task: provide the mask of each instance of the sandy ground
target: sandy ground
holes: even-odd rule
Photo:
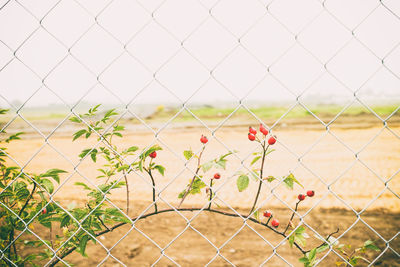
[[[281,221],[287,221],[290,207],[294,207],[297,195],[308,189],[316,190],[316,197],[304,201],[301,212],[310,226],[325,236],[339,226],[342,233],[354,223],[354,228],[343,236],[342,241],[356,245],[368,239],[379,240],[372,228],[388,241],[399,232],[400,206],[400,140],[395,134],[400,135],[400,126],[392,126],[390,131],[374,124],[360,127],[336,127],[334,123],[328,132],[323,128],[284,124],[273,129],[279,141],[275,146],[276,151],[270,154],[266,162],[265,176],[272,175],[279,178],[292,172],[306,189],[296,186],[293,192],[277,182],[264,185],[259,202],[260,209],[273,209]],[[115,143],[124,148],[134,145],[142,147],[156,143],[165,149],[158,153],[156,162],[166,166],[165,176],[156,175],[159,208],[167,208],[178,204],[177,195],[185,188],[195,169],[195,162],[186,163],[182,154],[183,150],[191,148],[195,151],[200,150],[199,135],[204,134],[211,138],[203,157],[207,161],[232,149],[240,151],[230,157],[226,171],[221,171],[222,178],[216,183],[217,202],[222,208],[244,210],[252,205],[258,182],[251,180],[248,189],[240,194],[237,189],[235,172],[242,171],[246,172],[252,157],[251,153],[258,149],[257,144],[247,141],[247,126],[238,125],[219,128],[213,136],[205,127],[167,127],[155,137],[154,133],[133,127],[129,128],[125,137]],[[88,159],[80,161],[77,155],[84,149],[97,145],[97,140],[79,140],[72,143],[68,133],[74,130],[66,123],[47,140],[34,133],[29,133],[29,138],[10,144],[9,149],[14,159],[29,171],[42,172],[50,168],[60,168],[69,172],[62,178],[62,185],[54,195],[54,199],[66,206],[71,203],[81,204],[86,195],[73,184],[77,181],[99,184],[97,169],[102,165],[101,160],[94,164]],[[190,228],[168,247],[168,243],[188,226],[183,218],[175,214],[164,214],[138,222],[135,227],[112,251],[112,255],[129,266],[149,266],[160,257],[160,249],[142,235],[137,228],[162,248],[167,247],[164,253],[183,266],[201,266],[211,261],[216,254],[216,249],[194,230]],[[282,240],[274,234],[250,224],[263,238],[246,226],[230,243],[224,244],[243,224],[242,220],[203,212],[190,224],[218,247],[222,247],[219,253],[238,266],[258,266],[274,252],[262,238],[276,245]],[[129,176],[131,217],[151,208],[151,190],[149,176],[132,172]],[[100,244],[89,247],[90,259],[81,259],[75,253],[67,259],[79,266],[91,266],[102,261],[107,254]],[[126,226],[104,236],[104,245],[110,249],[131,227]],[[298,253],[286,244],[278,248],[277,253],[294,265],[298,265]],[[399,266],[400,259],[388,250],[376,264],[380,266]],[[208,202],[203,194],[187,197],[184,207],[202,207]],[[125,190],[115,190],[110,199],[123,209],[125,206]],[[268,262],[267,266],[284,266],[285,262],[275,255]],[[218,255],[212,262],[211,266],[226,266],[231,265]],[[400,241],[398,236],[389,244],[400,254]],[[175,266],[165,256],[158,261],[159,266]],[[336,258],[332,254],[320,266],[332,266]],[[109,257],[105,266],[117,266],[118,262]],[[211,170],[205,177],[206,182],[215,170]],[[192,217],[195,213],[187,212],[185,216]],[[379,241],[380,248],[385,248],[384,242]],[[357,219],[358,211],[362,216]]]

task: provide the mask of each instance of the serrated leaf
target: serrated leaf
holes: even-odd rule
[[[294,183],[296,183],[302,187],[303,188],[304,188],[294,176],[291,172],[283,181],[285,184],[289,189],[293,189],[294,187]]]
[[[202,165],[202,169],[204,173],[208,171],[212,168],[214,163],[213,161],[208,161],[210,162],[207,162]]]
[[[183,153],[183,154],[186,159],[187,160],[191,159],[193,155],[193,151],[191,150],[185,150]]]
[[[218,160],[220,161],[215,162],[215,167],[221,169],[226,169],[226,164],[227,160],[223,159]]]
[[[240,193],[241,192],[243,191],[248,187],[249,183],[249,177],[246,175],[242,175],[238,177],[237,182],[237,187]]]

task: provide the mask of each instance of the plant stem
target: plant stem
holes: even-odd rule
[[[159,211],[158,210],[157,203],[156,204],[156,199],[155,199],[156,197],[155,180],[152,174],[152,172],[150,166],[152,160],[151,159],[148,169],[144,168],[144,169],[149,175],[151,179],[153,188],[152,189],[152,199],[154,204],[155,212]]]
[[[208,208],[209,211],[211,209],[212,201],[211,203],[213,194],[212,188],[213,184],[213,179],[211,179],[210,184],[209,191],[210,189],[210,194],[209,203],[210,201]]]
[[[149,213],[141,216],[130,219],[133,221],[141,220],[159,214],[172,212],[179,211],[202,211],[220,214],[221,215],[231,217],[236,217],[240,218],[241,217],[246,218],[246,216],[241,214],[225,212],[223,211],[213,209],[193,208],[181,208],[177,209],[168,209],[160,210],[156,212]],[[246,219],[249,220],[256,224],[262,225],[271,230],[277,234],[282,236],[286,238],[287,237],[284,233],[279,231],[272,227],[257,220],[250,217]],[[49,266],[54,266],[62,259],[73,252],[77,247],[72,247],[53,261]],[[118,228],[122,226],[126,225],[126,223],[120,223],[113,226],[109,229],[105,230],[95,234],[96,237],[105,234]],[[294,245],[303,255],[307,252],[300,247],[300,245],[295,242]]]
[[[286,232],[288,229],[292,220],[293,220],[294,216],[298,209],[298,206],[301,201],[300,200],[296,203],[294,211],[291,216],[289,220],[288,224],[285,229],[283,233],[287,233]]]
[[[269,145],[266,147],[265,148],[266,141],[264,138],[264,142],[261,144],[261,141],[260,144],[262,145],[263,150],[263,154],[261,163],[260,174],[260,179],[257,193],[252,207],[250,211],[248,216],[252,216],[251,215],[255,208],[258,201],[258,200],[261,190],[263,182],[263,170],[265,161],[265,157],[269,147]]]
[[[197,168],[195,174],[192,179],[191,182],[188,187],[184,194],[180,203],[178,206],[179,209],[185,199],[189,193],[196,178],[197,176],[198,178],[198,172],[200,171],[201,167],[201,158],[203,153],[205,149],[205,145],[203,145],[203,147],[199,155],[197,164]]]
[[[333,235],[338,233],[339,232],[339,228],[337,228],[337,230],[329,234],[325,240],[328,242],[326,242],[324,241],[323,243],[316,247],[317,249],[328,243],[329,245],[329,238]],[[307,252],[306,250],[306,253],[310,251],[309,249]]]
[[[125,181],[126,187],[126,212],[129,217],[129,185],[127,177],[127,174],[125,170],[123,168],[123,176]],[[106,138],[102,138],[110,147],[114,155],[116,160],[121,164],[122,167],[123,163],[118,154],[114,151],[112,143],[111,144],[112,139],[112,135],[111,134],[110,140],[109,142]]]

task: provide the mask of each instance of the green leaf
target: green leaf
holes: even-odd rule
[[[74,185],[81,186],[86,190],[93,190],[91,188],[84,183],[82,182],[75,182]]]
[[[221,169],[226,169],[226,164],[227,160],[223,159],[221,159],[215,162],[215,167]]]
[[[82,121],[82,120],[75,116],[73,118],[72,116],[69,120],[72,122],[77,123],[81,123]]]
[[[40,175],[40,177],[49,177],[54,179],[58,184],[60,183],[59,174],[63,173],[67,173],[66,171],[59,169],[51,169],[49,170],[45,173]]]
[[[272,181],[276,180],[276,178],[272,176],[268,176],[266,179],[267,181],[271,183]]]
[[[317,253],[320,253],[328,249],[329,249],[329,245],[327,244],[325,244],[317,248]]]
[[[160,165],[157,165],[153,167],[153,168],[158,170],[161,175],[164,176],[165,168],[164,167]]]
[[[308,258],[310,262],[310,263],[314,263],[313,262],[316,258],[316,248],[312,249],[309,253]]]
[[[8,143],[13,140],[20,140],[21,138],[19,136],[25,133],[23,132],[19,132],[17,133],[12,135],[8,137],[5,141],[7,143]]]
[[[293,189],[294,187],[294,183],[296,183],[302,187],[303,188],[304,188],[294,176],[291,172],[283,181],[289,189]]]
[[[200,193],[202,188],[206,187],[206,185],[200,178],[196,177],[192,185],[192,187],[189,193],[192,194],[196,194]]]
[[[305,229],[302,225],[295,230],[289,238],[289,241],[290,247],[293,247],[293,244],[296,243],[301,244],[299,245],[305,246],[306,241],[305,238]]]
[[[86,129],[81,129],[83,130],[80,130],[74,133],[73,136],[73,141],[74,141],[80,137],[87,132]]]
[[[202,169],[204,173],[208,171],[213,167],[214,161],[210,161],[208,162],[207,162],[203,164],[202,165]]]
[[[47,193],[48,191],[51,195],[52,194],[54,190],[54,186],[52,182],[50,180],[46,179],[42,179],[41,181],[41,185],[46,189]]]
[[[185,150],[183,153],[185,158],[188,160],[192,158],[193,154],[194,154],[192,150]]]
[[[136,146],[131,146],[133,147],[130,147],[125,151],[129,153],[137,151],[139,148]]]
[[[237,187],[240,193],[241,192],[243,191],[248,187],[249,183],[249,177],[246,175],[240,175],[237,180]]]
[[[376,251],[380,251],[380,250],[375,244],[374,246],[374,241],[370,240],[368,240],[364,243],[364,247],[367,249]]]
[[[87,255],[85,253],[86,247],[88,242],[90,238],[88,235],[83,236],[80,240],[79,245],[79,251],[81,255],[86,257]]]
[[[252,160],[251,165],[255,164],[261,157],[262,156],[258,156],[256,157]]]

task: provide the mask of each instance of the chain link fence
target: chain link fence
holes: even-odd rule
[[[79,116],[78,107],[86,101],[95,100],[100,91],[123,107],[119,119],[134,118],[154,137],[147,147],[157,143],[181,160],[184,168],[157,190],[156,201],[164,203],[185,221],[186,227],[166,244],[160,245],[149,235],[136,226],[139,219],[147,216],[154,203],[149,204],[138,216],[131,220],[131,228],[111,247],[103,246],[103,240],[90,234],[107,253],[100,265],[111,259],[124,266],[131,265],[113,255],[116,246],[133,231],[138,232],[158,248],[160,253],[153,266],[167,257],[171,264],[181,265],[165,251],[187,231],[192,230],[209,243],[215,251],[207,265],[211,265],[220,257],[226,264],[235,265],[221,250],[245,228],[254,232],[273,252],[260,263],[267,266],[271,259],[278,257],[281,265],[297,265],[281,255],[278,249],[287,242],[287,237],[275,244],[263,236],[248,217],[242,216],[230,202],[216,196],[220,203],[243,221],[243,225],[221,245],[215,245],[211,238],[195,227],[192,222],[204,213],[207,205],[203,207],[189,219],[164,195],[183,172],[195,173],[179,152],[160,137],[180,115],[187,113],[223,150],[232,151],[232,147],[218,134],[240,110],[244,110],[260,123],[264,121],[251,106],[253,100],[273,100],[288,102],[289,106],[268,126],[273,130],[299,106],[310,114],[325,131],[304,152],[298,153],[282,138],[278,142],[297,162],[295,168],[304,168],[327,189],[327,193],[317,201],[303,214],[296,214],[303,224],[321,239],[325,237],[303,219],[330,195],[344,207],[354,213],[355,221],[337,237],[342,238],[360,221],[384,243],[381,252],[368,264],[375,265],[385,253],[390,252],[400,261],[400,251],[393,244],[400,232],[388,237],[375,230],[363,217],[363,213],[387,192],[399,200],[399,192],[391,186],[400,170],[387,176],[383,176],[362,159],[359,155],[384,132],[399,140],[399,132],[390,128],[390,122],[399,116],[399,106],[384,116],[374,109],[371,101],[386,95],[393,100],[399,99],[400,7],[395,1],[282,1],[172,1],[84,1],[62,0],[43,3],[10,0],[0,2],[0,94],[3,108],[10,108],[13,116],[1,128],[8,131],[16,120],[22,120],[43,141],[24,163],[8,154],[9,159],[23,170],[48,146],[73,167],[73,171],[50,196],[51,200],[76,173],[93,186],[97,187],[81,168],[84,160],[76,163],[50,140],[72,116]],[[366,167],[383,186],[362,209],[356,209],[331,188],[356,164]],[[348,167],[329,182],[302,160],[328,135],[353,156]],[[368,142],[356,149],[330,129],[352,105],[358,105],[374,117],[375,127],[382,127],[369,138]],[[54,128],[44,130],[30,121],[30,113],[24,110],[31,103],[45,101],[43,95],[50,95],[54,101],[68,108],[69,112]],[[322,88],[315,85],[324,80],[342,93],[335,95],[342,106],[338,113],[327,120],[309,107],[309,93]],[[141,97],[161,102],[168,101],[179,104],[178,110],[156,128],[143,119],[142,111],[134,108]],[[205,103],[211,100],[222,103],[227,97],[235,106],[233,111],[212,126],[195,113],[196,100]],[[295,210],[279,191],[281,182],[273,186],[264,182],[270,194],[258,204],[260,208],[273,199],[290,211]],[[365,92],[365,85],[377,78],[378,87],[386,88],[385,81],[391,80],[392,91]],[[251,157],[253,150],[244,156],[233,155],[239,164],[235,171],[243,170],[252,171],[243,162]],[[43,242],[56,260],[58,249],[54,249],[42,240],[41,236],[29,229],[29,221],[25,228]],[[332,253],[347,262],[336,250],[331,249],[315,264],[324,266],[324,258]],[[155,188],[144,175],[137,173],[147,187]],[[337,101],[322,91],[320,101]],[[4,252],[21,236],[23,231],[1,253],[1,258],[8,258]],[[101,140],[93,145],[93,149],[104,142],[101,135],[95,131]],[[107,196],[104,201],[117,208]],[[222,190],[228,179],[215,190]],[[128,73],[122,66],[132,67]],[[60,262],[70,266],[67,262],[59,258]],[[218,90],[225,92],[218,97]],[[9,265],[18,266],[10,260]],[[24,99],[18,103],[14,99]],[[339,99],[343,94],[345,101]]]

